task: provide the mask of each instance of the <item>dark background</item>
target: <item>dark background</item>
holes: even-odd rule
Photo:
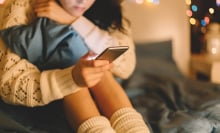
[[[212,22],[216,22],[220,23],[220,7],[216,5],[216,0],[192,0],[191,6],[192,5],[196,5],[198,6],[198,10],[197,12],[193,12],[193,16],[191,17],[198,19],[196,20],[201,20],[206,16],[208,16],[210,19],[210,23]],[[207,28],[207,24],[206,26],[202,26],[200,23],[196,25],[191,25],[191,53],[202,53],[204,49],[204,35]],[[210,14],[209,12],[209,8],[213,8],[215,9],[215,13],[214,14]]]

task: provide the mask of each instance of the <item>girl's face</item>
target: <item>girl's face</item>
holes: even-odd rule
[[[60,0],[60,2],[63,8],[72,15],[76,17],[82,16],[92,5],[95,1],[96,0]]]

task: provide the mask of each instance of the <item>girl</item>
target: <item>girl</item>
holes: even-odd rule
[[[73,68],[71,67],[63,70],[47,71],[45,75],[56,74],[60,74],[65,70],[66,76],[70,69],[72,70],[72,76],[74,80],[75,84],[74,86],[70,85],[70,84],[64,87],[71,87],[75,88],[70,94],[70,90],[66,96],[63,92],[56,92],[55,90],[51,90],[54,94],[54,96],[49,96],[49,99],[42,97],[44,101],[50,102],[55,98],[63,98],[63,103],[67,118],[71,126],[78,128],[78,132],[121,132],[125,133],[130,131],[137,132],[148,132],[148,129],[139,113],[134,110],[129,101],[121,86],[117,83],[112,75],[108,70],[112,69],[110,64],[106,61],[95,60],[86,60],[85,58],[81,58]],[[65,24],[73,23],[78,29],[79,34],[83,37],[88,46],[89,39],[90,34],[97,33],[96,35],[103,33],[104,35],[109,32],[104,32],[103,30],[97,31],[98,30],[95,25],[90,25],[90,31],[86,28],[87,34],[84,28],[80,30],[81,24],[90,22],[83,17],[79,17],[93,4],[94,0],[71,0],[61,0],[60,3],[65,10],[61,10],[57,4],[53,1],[38,0],[36,8],[37,16],[40,17],[47,17],[60,23]],[[115,21],[112,19],[111,23],[106,23],[105,19],[96,18],[92,20],[100,25],[100,27],[106,30],[111,30],[119,32],[122,31],[123,27],[121,22],[121,18]],[[62,83],[58,83],[59,85],[49,85],[52,83],[45,81],[41,80],[40,84],[40,88],[43,87],[42,83],[43,83],[56,88],[59,89],[58,86]],[[94,5],[98,5],[103,2],[97,0],[95,4],[93,5],[94,9],[92,10],[99,9]],[[98,48],[102,44],[94,46],[89,46],[90,49],[94,48],[94,49]],[[55,16],[59,13],[61,13],[59,16],[65,16],[64,19],[56,19],[60,17]],[[91,18],[98,17],[92,15],[88,12],[88,18],[91,17]],[[47,93],[42,91],[41,94],[44,95],[49,95]],[[111,127],[108,121],[109,118],[113,127]],[[111,6],[117,3],[116,1],[113,1]],[[36,68],[30,67],[26,67],[34,70]],[[53,14],[56,10],[57,12],[54,17]],[[15,65],[21,59],[17,59]],[[3,50],[7,49],[3,46]],[[8,81],[4,82],[5,83],[9,83]],[[90,97],[92,93],[93,97]],[[8,54],[9,51],[5,52]],[[87,40],[85,38],[88,37]],[[90,109],[88,112],[88,108]],[[59,82],[58,80],[55,81]],[[97,109],[96,104],[98,107]],[[104,116],[100,115],[103,114]],[[3,85],[4,90],[4,84]]]

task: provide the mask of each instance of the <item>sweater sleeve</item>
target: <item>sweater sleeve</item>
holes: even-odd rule
[[[72,67],[64,69],[59,69],[47,71],[40,72],[37,67],[36,67],[24,59],[22,59],[18,56],[10,51],[5,45],[1,38],[0,40],[0,76],[1,74],[0,81],[0,95],[1,99],[7,103],[16,105],[29,106],[29,107],[40,106],[47,104],[55,100],[61,99],[65,96],[77,91],[79,88],[74,82],[71,75]]]
[[[79,87],[75,83],[72,78],[72,69],[71,67],[64,69],[55,69],[47,71],[40,72],[38,68],[34,65],[30,63],[26,60],[21,58],[15,54],[5,45],[4,41],[0,37],[0,98],[7,103],[17,105],[27,106],[31,107],[38,106],[42,106],[47,104],[55,100],[61,99],[65,96],[75,92],[79,90]],[[4,2],[4,6],[0,8],[0,29],[4,29],[12,26],[24,24],[28,24],[32,22],[34,17],[35,19],[33,8],[34,1],[30,0],[18,0],[15,2],[12,0],[8,0]]]
[[[129,50],[124,54],[118,58],[112,63],[114,63],[114,67],[112,70],[113,74],[119,77],[119,78],[126,79],[132,74],[135,68],[136,64],[136,59],[134,42],[133,41],[131,29],[129,24],[124,20],[123,19],[123,24],[126,30],[126,33],[122,33],[121,31],[115,30],[109,32],[101,29],[86,18],[82,16],[78,19],[72,24],[73,28],[80,34],[85,41],[85,42],[92,51],[98,54],[100,53],[106,48],[110,46],[129,46]]]

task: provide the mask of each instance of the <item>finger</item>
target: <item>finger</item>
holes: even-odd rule
[[[48,7],[47,3],[38,3],[40,4],[36,4],[34,8],[34,11],[38,13],[47,12],[48,11]]]
[[[102,67],[103,66],[110,65],[109,61],[107,60],[89,60],[82,58],[81,59],[81,60],[84,66],[91,67]]]
[[[88,77],[90,78],[85,80],[87,81],[85,81],[88,87],[92,87],[101,81],[102,77],[103,77],[104,73],[98,73],[100,74],[96,74],[90,77]]]
[[[82,59],[91,60],[93,59],[94,53],[91,51],[87,52],[83,57],[82,55]]]
[[[50,7],[54,7],[53,6],[56,2],[53,0],[37,0],[37,3],[35,5],[35,9],[39,9],[43,8],[45,11],[45,9],[49,10]]]
[[[92,64],[94,64],[93,61],[94,60],[89,60],[85,59],[87,58],[87,53],[86,55],[81,58],[80,57],[79,63],[80,63],[82,67],[93,68],[94,68],[94,65]]]
[[[35,4],[35,7],[43,7],[48,5],[48,0],[37,0]]]
[[[89,82],[90,81],[94,80],[95,79],[101,79],[102,75],[103,77],[104,72],[100,72],[96,73],[90,73],[90,75],[86,77],[85,76],[85,81]]]
[[[83,71],[83,75],[97,75],[95,74],[99,75],[97,74],[102,73],[110,70],[111,68],[109,65],[108,66],[93,68],[87,68],[87,69]]]
[[[38,6],[37,5],[35,9],[34,9],[36,13],[37,16],[40,17],[45,17],[54,16],[54,12],[51,10],[51,6],[50,6],[47,4],[43,4],[45,3],[42,4]]]
[[[100,82],[100,79],[96,79],[98,80],[94,80],[87,85],[88,88],[92,88],[93,87]]]
[[[93,66],[96,67],[105,66],[110,64],[111,63],[107,60],[93,60]]]
[[[42,12],[42,10],[38,10],[37,12],[36,10],[36,16],[39,17],[49,17],[49,13],[43,10]]]

